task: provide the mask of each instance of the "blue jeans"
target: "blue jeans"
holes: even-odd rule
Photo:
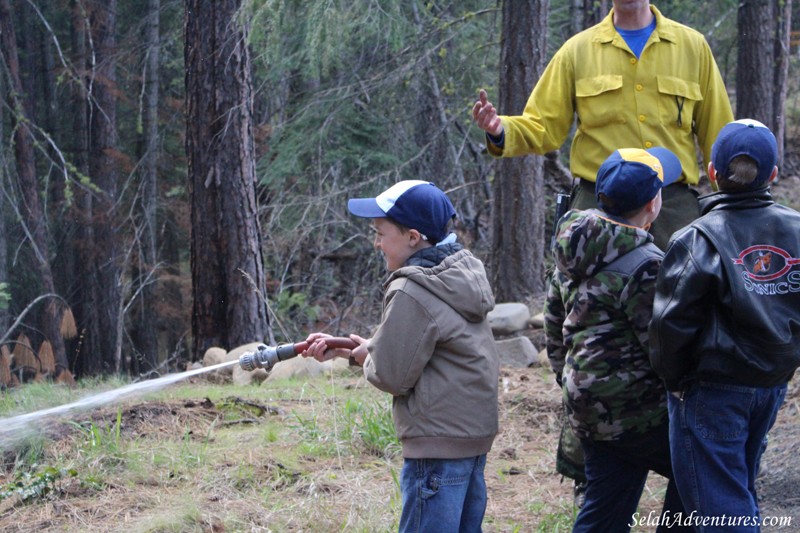
[[[656,531],[693,531],[676,524],[666,530],[660,522],[669,520],[674,521],[683,508],[672,474],[670,457],[669,428],[666,423],[646,434],[631,434],[614,441],[581,439],[584,450],[587,483],[586,500],[573,526],[573,532],[584,532],[588,533],[605,532],[613,533],[630,531],[633,524],[644,525],[644,520],[651,519],[651,523],[660,524]],[[669,479],[661,515],[652,517],[638,515],[637,508],[650,469]]]
[[[735,385],[701,382],[692,385],[685,391],[682,400],[670,395],[669,404],[673,466],[678,487],[687,511],[699,519],[706,518],[705,525],[701,522],[696,525],[698,533],[720,532],[758,532],[759,511],[755,483],[765,436],[774,423],[786,393],[786,385],[770,388],[758,388]]]
[[[460,459],[405,459],[401,473],[402,511],[399,528],[400,533],[413,532],[459,533],[482,532],[481,526],[487,504],[487,495],[484,473],[486,462],[486,454],[475,457]]]

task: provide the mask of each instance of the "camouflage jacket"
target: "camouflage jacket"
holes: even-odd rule
[[[648,357],[648,325],[651,317],[656,278],[662,254],[658,252],[626,271],[614,267],[614,261],[653,240],[647,232],[597,210],[570,211],[561,222],[554,249],[555,269],[552,275],[545,306],[545,327],[548,355],[554,371],[560,376],[569,421],[578,436],[598,440],[614,440],[629,432],[642,433],[667,422],[666,393],[662,382],[651,368]]]

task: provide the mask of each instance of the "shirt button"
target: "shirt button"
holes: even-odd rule
[[[638,120],[641,122],[645,122],[646,118],[646,116],[644,115],[639,115]]]
[[[635,65],[637,61],[637,59],[635,58],[631,58],[630,61],[631,65]]]
[[[653,145],[653,143],[649,141],[644,142],[645,148],[651,148]]]
[[[637,84],[635,87],[637,91],[642,91],[643,89],[643,85],[641,84]]]

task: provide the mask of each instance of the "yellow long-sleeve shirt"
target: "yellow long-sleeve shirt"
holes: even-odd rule
[[[594,182],[599,165],[617,148],[667,147],[680,158],[683,169],[682,181],[695,186],[699,181],[695,135],[707,165],[710,158],[711,147],[720,129],[733,119],[729,98],[712,53],[702,34],[688,27],[664,17],[654,6],[650,7],[656,18],[656,26],[638,60],[613,25],[613,10],[601,23],[574,36],[555,54],[533,91],[521,116],[500,116],[506,135],[503,148],[488,143],[491,155],[506,157],[548,152],[559,148],[566,139],[577,114],[577,127],[570,151],[570,168],[574,176]]]

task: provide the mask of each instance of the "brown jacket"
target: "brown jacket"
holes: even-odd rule
[[[435,267],[405,266],[393,272],[387,281],[382,322],[368,345],[369,353],[364,366],[365,378],[378,388],[393,395],[393,417],[405,458],[453,459],[477,456],[488,452],[498,431],[498,389],[499,357],[486,314],[494,307],[494,298],[482,263],[468,251],[462,250],[446,257]]]

